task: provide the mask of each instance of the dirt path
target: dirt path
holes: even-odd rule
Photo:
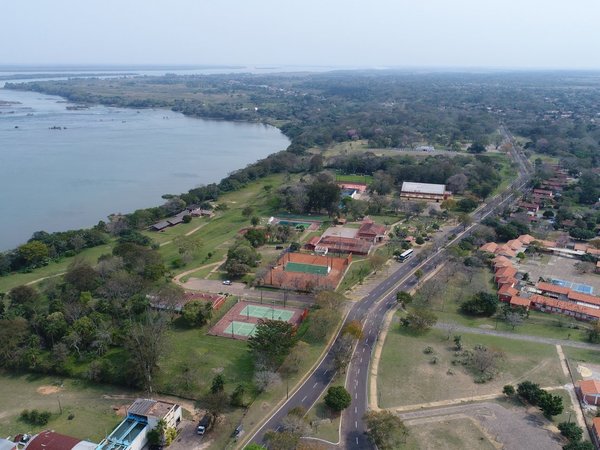
[[[522,334],[518,334],[507,332],[463,326],[459,324],[440,322],[435,325],[435,328],[445,330],[451,329],[456,332],[496,336],[511,339],[538,343],[552,345],[560,345],[570,347],[592,350],[598,350],[598,345],[582,342],[549,338]]]
[[[47,279],[58,277],[63,275],[67,273],[65,272],[61,272],[56,274],[44,277],[39,278],[25,283],[27,286],[35,284]]]
[[[177,275],[173,278],[173,282],[181,286],[182,286],[186,283],[181,282],[181,278],[200,270],[209,267],[213,266],[218,267],[223,264],[224,264],[225,260],[225,259],[222,260],[217,262],[204,265],[196,267],[181,273]]]
[[[406,405],[395,407],[385,408],[389,410],[393,410],[398,413],[402,412],[413,411],[429,408],[439,408],[441,407],[458,405],[464,403],[478,402],[487,400],[491,400],[505,396],[501,393],[495,393],[491,394],[487,394],[439,401],[421,403],[419,404]],[[552,386],[548,387],[542,388],[549,391],[565,389],[565,386]]]

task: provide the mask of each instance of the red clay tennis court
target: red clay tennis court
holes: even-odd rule
[[[279,306],[266,303],[263,304],[251,302],[239,301],[223,316],[216,325],[211,328],[208,334],[237,339],[247,339],[253,335],[257,323],[261,320],[282,320],[298,326],[307,315],[308,310],[296,308]]]

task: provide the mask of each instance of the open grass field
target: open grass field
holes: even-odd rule
[[[210,387],[213,377],[220,373],[224,376],[226,383],[225,387],[228,392],[233,391],[238,384],[243,384],[250,394],[252,387],[253,364],[246,342],[206,335],[210,328],[210,324],[200,328],[189,328],[178,319],[168,333],[165,352],[159,363],[161,369],[156,381],[158,391],[167,394],[180,395],[185,397],[199,399],[207,393]],[[211,320],[211,324],[216,323],[238,300],[234,297],[229,297]]]
[[[0,395],[2,407],[0,413],[0,436],[5,437],[24,432],[32,433],[49,428],[72,436],[97,442],[118,423],[121,419],[112,408],[130,404],[131,398],[136,396],[134,392],[110,386],[93,386],[79,380],[31,375],[10,375],[0,372]],[[18,415],[25,409],[48,410],[53,414],[48,425],[40,427],[32,426],[19,420]],[[59,399],[64,413],[59,414]],[[73,420],[67,420],[70,413],[74,415]]]
[[[498,449],[484,432],[479,424],[471,418],[466,417],[464,418],[453,418],[437,421],[427,421],[422,423],[409,426],[409,436],[405,445],[403,448],[409,450],[436,450],[440,449],[451,450],[477,449],[480,450],[493,450]]]
[[[181,257],[179,248],[190,243],[198,244],[199,249],[191,256],[190,260],[174,269],[175,274],[203,265],[213,263],[223,259],[229,246],[242,228],[250,226],[250,219],[243,216],[241,211],[247,206],[253,207],[256,215],[263,218],[272,215],[266,203],[268,196],[263,187],[269,185],[275,187],[279,186],[284,180],[284,175],[273,175],[252,183],[239,191],[222,195],[217,203],[226,205],[226,209],[217,212],[216,216],[210,219],[204,218],[195,218],[188,224],[181,224],[171,228],[163,233],[159,233],[147,231],[143,233],[162,245],[159,250],[168,268],[173,262]],[[203,227],[189,236],[184,235],[199,226]],[[212,257],[207,257],[210,252]]]
[[[447,339],[447,334],[441,331],[433,330],[424,335],[413,335],[399,328],[398,323],[393,323],[385,342],[380,363],[377,382],[379,406],[384,408],[498,393],[505,384],[515,384],[527,378],[543,386],[562,385],[567,381],[562,372],[556,350],[554,346],[517,341],[490,336],[462,334],[464,349],[472,349],[474,345],[479,344],[502,351],[505,355],[504,361],[499,364],[499,373],[493,380],[483,384],[475,384],[473,372],[461,365],[455,365],[451,362],[456,358],[452,338]],[[425,354],[424,349],[429,346],[433,348],[432,354]],[[433,356],[437,356],[437,363],[431,363]]]
[[[425,283],[417,296],[427,300],[440,322],[453,323],[469,327],[494,329],[519,334],[525,334],[559,339],[585,341],[587,337],[587,324],[565,316],[549,314],[536,311],[530,311],[529,317],[524,320],[522,325],[514,329],[500,318],[467,316],[460,312],[460,304],[479,291],[495,293],[496,289],[493,283],[491,271],[487,268],[478,268],[470,276],[461,270],[454,272],[449,272],[445,269],[435,278]]]
[[[335,414],[325,405],[324,398],[327,392],[325,391],[313,406],[307,413],[306,418],[312,425],[312,432],[311,436],[317,438],[326,440],[335,444],[340,438],[340,434],[339,430],[341,419],[341,414]],[[344,386],[344,377],[337,377],[331,384],[331,386]]]
[[[0,292],[7,292],[14,287],[32,282],[39,279],[57,276],[65,272],[69,266],[75,259],[80,258],[95,264],[101,255],[111,253],[112,249],[112,244],[104,245],[84,250],[75,257],[66,257],[57,262],[53,262],[45,266],[27,273],[14,273],[10,275],[0,277]]]

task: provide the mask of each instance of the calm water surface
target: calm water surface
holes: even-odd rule
[[[37,93],[0,90],[0,251],[12,248],[25,241],[37,230],[56,231],[91,226],[115,212],[130,212],[136,209],[162,204],[161,194],[180,193],[199,185],[218,181],[231,172],[288,146],[289,140],[275,128],[264,125],[203,120],[191,118],[166,110],[136,110],[98,106],[71,112],[61,98]],[[7,105],[2,102],[20,102]]]

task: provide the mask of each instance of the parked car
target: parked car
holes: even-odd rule
[[[199,435],[203,435],[212,428],[212,426],[214,422],[214,416],[211,414],[205,414],[199,422],[197,428],[197,434]]]
[[[225,280],[221,283],[224,285],[225,285],[229,286],[233,284],[232,283],[230,280]]]

